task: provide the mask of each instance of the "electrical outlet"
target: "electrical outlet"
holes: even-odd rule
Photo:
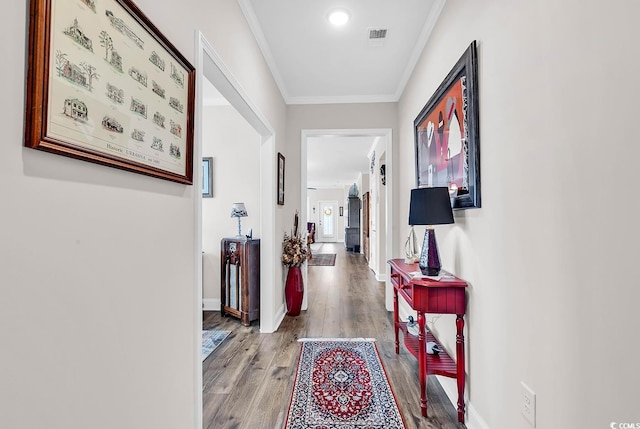
[[[536,426],[536,402],[535,393],[523,382],[521,382],[521,413],[530,424],[534,427]]]

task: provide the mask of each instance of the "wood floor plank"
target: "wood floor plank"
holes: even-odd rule
[[[229,345],[216,359],[222,362],[221,367],[217,365],[209,365],[208,369],[218,375],[215,379],[215,383],[211,383],[207,373],[202,376],[207,376],[206,381],[203,381],[203,386],[214,393],[229,393],[235,389],[238,380],[242,375],[250,361],[257,351],[260,341],[255,339],[255,336],[251,336],[249,332],[242,332],[227,340]]]
[[[323,243],[317,253],[337,253],[335,266],[313,266],[308,268],[308,282],[305,286],[310,308],[297,317],[285,317],[277,332],[272,334],[260,334],[256,321],[251,327],[244,327],[233,317],[221,317],[219,312],[204,312],[203,317],[203,328],[228,330],[232,333],[203,364],[203,416],[205,429],[280,429],[284,426],[299,356],[300,344],[297,340],[305,337],[346,338],[351,337],[374,338],[406,425],[407,429],[442,429],[465,428],[457,420],[457,412],[434,377],[428,377],[429,418],[420,415],[417,359],[403,348],[399,355],[395,354],[392,314],[385,310],[384,283],[377,281],[362,255],[345,251],[342,244]]]

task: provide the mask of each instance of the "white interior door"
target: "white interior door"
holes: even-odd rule
[[[319,211],[318,216],[319,223],[317,233],[320,242],[337,242],[337,201],[319,201],[318,204]]]

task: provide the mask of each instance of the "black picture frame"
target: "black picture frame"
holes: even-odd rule
[[[202,198],[213,198],[213,157],[204,157],[202,160]]]
[[[452,208],[457,209],[481,208],[480,168],[477,57],[476,41],[473,41],[417,116],[414,123],[416,188],[425,187],[448,186],[452,194]]]
[[[277,205],[284,205],[285,191],[285,157],[278,151],[277,168]]]

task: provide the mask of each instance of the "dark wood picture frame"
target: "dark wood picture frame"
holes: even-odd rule
[[[473,41],[414,120],[416,187],[448,186],[452,194],[452,208],[457,209],[481,208],[480,177],[479,125],[477,62],[476,42]]]
[[[202,198],[213,198],[213,157],[204,157],[202,161]]]
[[[285,189],[285,156],[278,152],[277,169],[277,205],[284,205]]]
[[[195,69],[131,0],[101,0],[98,7],[94,0],[31,0],[28,53],[28,66],[24,146],[185,184],[193,184],[193,148],[194,130]]]

